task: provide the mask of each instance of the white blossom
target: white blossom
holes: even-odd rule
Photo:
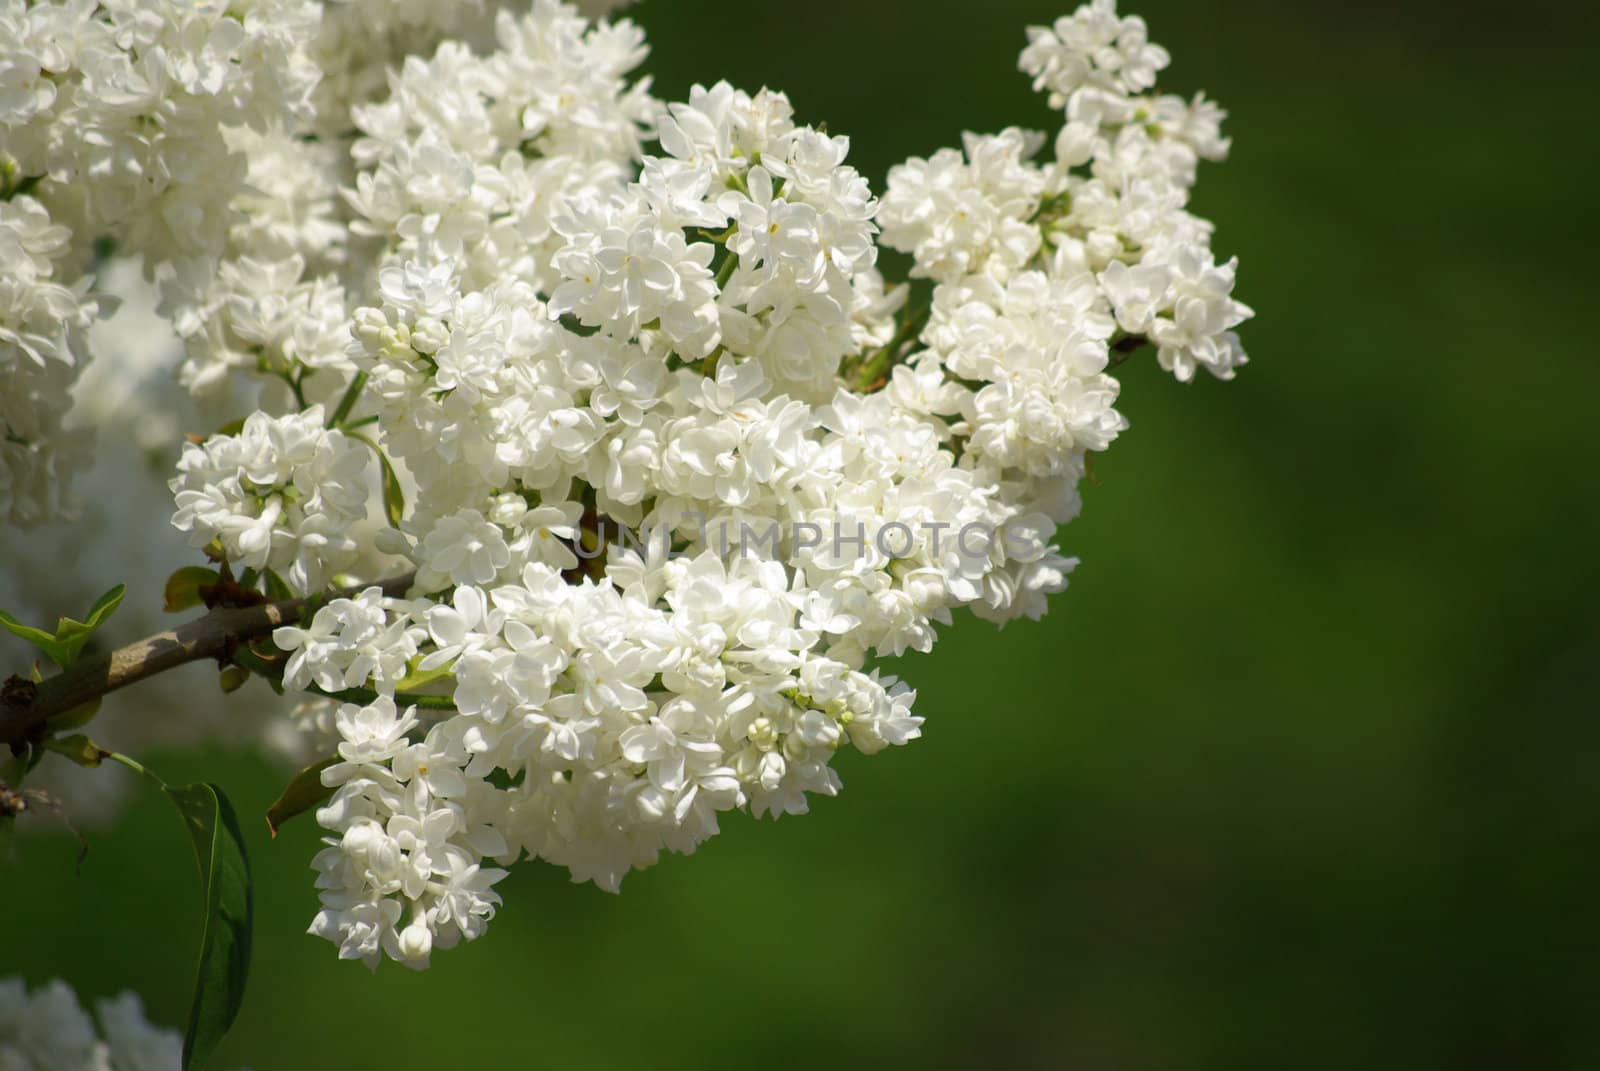
[[[304,593],[320,589],[330,576],[355,559],[359,549],[348,528],[365,516],[369,491],[365,478],[370,459],[363,445],[325,428],[322,407],[314,406],[302,413],[275,419],[261,412],[250,415],[237,435],[216,435],[200,444],[187,444],[171,485],[178,508],[172,524],[190,534],[192,545],[201,547],[217,539],[231,562],[259,571],[273,570],[293,590]]]
[[[181,1065],[183,1041],[178,1031],[153,1026],[145,1017],[142,1000],[130,991],[96,1002],[94,1018],[82,1008],[73,989],[59,978],[30,992],[21,976],[0,979],[0,1067],[13,1071],[171,1071]]]
[[[1227,154],[1217,105],[1156,91],[1169,55],[1107,0],[1030,31],[1019,63],[1058,112],[1055,130],[976,133],[891,169],[881,200],[850,162],[850,138],[811,126],[783,92],[696,85],[683,102],[653,96],[639,27],[598,17],[616,4],[259,0],[0,3],[0,420],[0,515],[27,522],[70,506],[60,477],[86,453],[63,421],[89,324],[106,309],[92,272],[98,238],[143,257],[184,353],[179,378],[198,398],[246,407],[243,423],[181,448],[172,522],[248,587],[308,596],[306,616],[274,631],[286,687],[323,696],[289,720],[327,757],[313,924],[344,958],[425,967],[436,953],[487,932],[507,866],[538,857],[614,892],[628,873],[706,842],[728,810],[791,816],[842,787],[832,757],[847,746],[871,755],[921,736],[913,689],[873,668],[877,659],[930,649],[960,609],[994,622],[1041,615],[1077,564],[1060,545],[1090,461],[1123,433],[1116,365],[1145,344],[1175,377],[1230,376],[1244,363],[1234,262],[1212,252],[1212,224],[1188,211],[1201,163]],[[414,568],[405,597],[390,597],[397,559]],[[880,246],[910,255],[909,270],[879,263]]]

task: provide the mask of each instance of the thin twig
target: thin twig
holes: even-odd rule
[[[306,610],[327,600],[326,595],[215,609],[198,619],[145,638],[101,656],[76,662],[66,670],[37,684],[15,676],[7,680],[0,696],[0,744],[19,745],[33,738],[52,717],[77,708],[104,695],[189,662],[211,658],[226,659],[237,646],[300,620]],[[390,596],[403,596],[413,583],[414,573],[374,582]],[[337,593],[344,596],[356,594],[374,584],[366,584]]]

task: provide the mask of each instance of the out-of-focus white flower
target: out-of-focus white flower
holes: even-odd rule
[[[0,1066],[12,1071],[169,1071],[182,1065],[182,1039],[178,1032],[155,1027],[146,1020],[140,998],[130,991],[97,1003],[95,1010],[102,1030],[97,1031],[93,1018],[82,1008],[74,991],[59,978],[29,993],[22,977],[0,978]]]

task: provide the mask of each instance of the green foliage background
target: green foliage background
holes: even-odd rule
[[[1600,381],[1592,337],[1592,167],[1581,160],[1594,105],[1579,29],[1529,6],[1489,16],[1462,6],[1145,2],[1135,5],[1178,58],[1163,86],[1217,96],[1232,113],[1233,160],[1203,172],[1197,209],[1218,222],[1218,251],[1242,257],[1240,292],[1261,314],[1244,332],[1254,361],[1234,384],[1177,385],[1146,361],[1125,367],[1123,405],[1134,426],[1097,468],[1085,513],[1063,540],[1085,562],[1047,620],[996,631],[973,620],[902,670],[922,689],[923,741],[872,760],[844,757],[844,796],[777,824],[736,817],[693,861],[673,856],[611,897],[539,864],[517,870],[490,939],[443,955],[421,976],[387,964],[373,978],[303,932],[313,912],[314,825],[299,820],[272,844],[259,820],[285,774],[245,755],[141,755],[172,782],[219,779],[244,817],[257,881],[256,964],[244,1012],[215,1067],[576,1067],[1523,1068],[1600,1067],[1595,909],[1600,792],[1594,407]],[[645,1],[659,92],[678,97],[695,79],[788,89],[802,118],[854,136],[854,159],[880,184],[889,163],[954,142],[960,130],[1051,122],[1014,67],[1024,25],[1057,15],[1071,0]],[[164,800],[146,790],[74,876],[70,839],[35,842],[0,894],[0,974],[69,978],[87,998],[135,987],[157,1020],[180,1025],[188,1007],[199,903],[188,844]],[[199,673],[195,701],[222,700]]]

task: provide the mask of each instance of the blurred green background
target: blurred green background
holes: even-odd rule
[[[1064,546],[1085,561],[1046,621],[1003,630],[967,620],[929,656],[904,660],[928,720],[922,742],[872,760],[843,757],[844,795],[777,824],[736,817],[693,860],[673,856],[611,897],[539,863],[517,869],[490,939],[443,955],[421,976],[386,963],[373,978],[303,931],[315,909],[312,823],[296,822],[273,844],[258,819],[284,778],[263,760],[234,756],[145,755],[169,780],[220,779],[244,815],[258,881],[257,960],[244,1013],[214,1067],[527,1066],[539,1067],[1478,1068],[1600,1068],[1600,939],[1592,899],[1600,873],[1600,767],[1594,418],[1600,371],[1592,338],[1592,164],[1583,161],[1593,108],[1588,34],[1532,7],[1478,13],[1458,5],[1143,2],[1133,6],[1177,57],[1162,86],[1216,97],[1231,111],[1232,161],[1203,171],[1196,208],[1218,223],[1218,252],[1241,257],[1240,295],[1260,313],[1243,334],[1254,361],[1233,384],[1178,385],[1147,362],[1125,366],[1123,408],[1134,426],[1104,460]],[[1069,0],[645,1],[658,91],[680,97],[695,80],[786,88],[803,119],[854,135],[854,159],[878,185],[891,162],[955,142],[959,131],[1052,121],[1014,66],[1024,27],[1063,12]],[[74,877],[70,839],[33,842],[26,871],[4,878],[0,973],[68,977],[86,998],[136,988],[158,1022],[185,1018],[198,902],[182,832],[162,801],[145,791]]]

